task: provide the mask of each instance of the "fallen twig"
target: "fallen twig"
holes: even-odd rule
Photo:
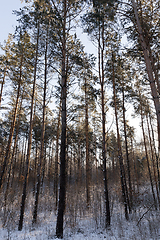
[[[140,218],[138,221],[137,225],[138,227],[138,225],[143,218],[145,214],[147,214],[154,204],[154,202],[148,209]]]

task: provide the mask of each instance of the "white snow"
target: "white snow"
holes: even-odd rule
[[[97,240],[101,239],[114,240],[120,239],[124,240],[131,239],[135,239],[139,240],[142,239],[147,240],[156,239],[160,239],[159,212],[152,211],[147,213],[145,217],[141,220],[138,226],[137,225],[138,220],[141,215],[140,213],[134,213],[130,216],[130,220],[128,221],[125,220],[123,215],[124,215],[120,208],[119,213],[117,210],[112,216],[112,220],[111,224],[110,229],[106,230],[102,227],[97,227],[94,217],[84,217],[84,219],[77,219],[77,225],[73,227],[68,227],[69,224],[67,223],[64,224],[64,240]],[[25,222],[22,231],[19,231],[15,228],[7,226],[5,229],[1,227],[0,232],[0,240],[39,240],[56,239],[55,234],[56,220],[56,216],[52,212],[49,216],[39,216],[39,223],[33,228],[30,223]],[[104,220],[100,219],[98,220],[102,221]],[[103,221],[101,225],[103,226]]]
[[[129,221],[126,221],[124,214],[124,207],[114,195],[110,198],[111,218],[111,225],[109,229],[105,230],[104,225],[104,219],[105,215],[103,211],[103,197],[92,199],[92,205],[89,210],[85,209],[85,202],[82,201],[83,197],[79,199],[80,203],[78,201],[70,202],[69,199],[64,220],[64,240],[99,240],[103,239],[112,240],[120,240],[118,239],[127,240],[156,240],[160,239],[160,210],[155,210],[154,206],[149,209],[152,203],[150,203],[152,197],[146,189],[142,192],[141,190],[141,197],[137,200],[137,204],[133,211],[133,213],[129,215]],[[41,198],[41,202],[38,213],[38,223],[33,227],[31,223],[32,221],[32,212],[34,199],[30,197],[26,207],[24,219],[24,223],[22,231],[18,231],[19,205],[17,201],[15,206],[7,209],[7,218],[4,228],[2,225],[4,218],[3,214],[4,210],[1,207],[0,220],[0,240],[45,240],[56,239],[55,235],[56,227],[56,214],[54,208],[54,202],[51,196],[46,195]],[[82,213],[78,212],[78,207],[81,202],[81,209]],[[101,201],[101,207],[99,206]],[[140,221],[138,225],[137,224],[139,220]],[[143,218],[139,219],[143,216]]]

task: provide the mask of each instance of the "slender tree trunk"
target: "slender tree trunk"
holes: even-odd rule
[[[158,179],[159,193],[160,191],[160,179],[159,164],[159,157],[157,153],[155,143],[154,132],[152,124],[152,121],[150,113],[149,114],[150,123],[152,134],[152,139],[154,148],[154,152],[156,157],[156,163],[157,173]]]
[[[88,99],[87,92],[88,90],[87,85],[87,81],[85,77],[85,128],[86,144],[86,192],[87,206],[89,206],[90,200],[90,171],[89,154],[89,143],[88,126]]]
[[[17,125],[16,130],[16,134],[15,138],[14,143],[12,154],[11,161],[9,165],[7,180],[7,184],[4,196],[4,217],[6,214],[6,210],[7,200],[9,188],[11,174],[12,164],[13,166],[13,161],[14,157],[17,144],[18,135],[19,131],[20,122],[21,118],[21,110],[23,97],[22,97],[20,105],[19,116]],[[12,174],[13,178],[12,176],[12,181],[13,183],[14,174]],[[5,221],[4,224],[5,226]]]
[[[131,136],[131,142],[132,156],[134,163],[134,174],[137,184],[137,190],[139,194],[139,182],[138,173],[136,161],[135,156],[133,143],[133,139]]]
[[[41,179],[41,190],[43,190],[43,185],[45,177],[47,167],[46,163],[49,161],[46,160],[46,156],[47,144],[45,140],[44,145],[44,156],[42,160],[43,160],[42,165],[42,172],[41,176],[42,174]]]
[[[96,179],[96,187],[98,183],[98,168],[97,153],[97,144],[96,129],[96,119],[95,121],[96,116],[94,114],[93,119],[94,119],[93,122],[93,126],[94,138],[94,142],[95,154],[94,161],[95,167],[96,173],[95,171],[96,177],[95,175]]]
[[[125,212],[125,216],[127,220],[129,219],[128,214],[128,206],[130,212],[130,205],[128,197],[128,192],[126,183],[125,172],[123,163],[123,159],[121,146],[119,130],[118,117],[117,108],[116,97],[115,80],[114,63],[114,59],[113,54],[112,52],[112,57],[113,61],[112,66],[113,73],[112,77],[113,85],[113,93],[114,103],[115,113],[116,123],[117,133],[118,151],[118,156],[120,168],[120,176],[121,180],[122,194],[124,204]]]
[[[28,141],[28,136],[27,135],[29,134],[26,134],[25,139],[26,137],[25,142],[25,144],[24,153],[22,157],[23,162],[22,160],[22,166],[20,170],[21,170],[21,173],[24,177],[24,166],[26,158],[26,154]],[[19,179],[21,177],[20,173],[19,175]]]
[[[62,46],[62,79],[61,83],[62,101],[61,122],[61,128],[62,126],[61,135],[61,143],[60,162],[60,187],[59,194],[58,211],[56,227],[56,236],[59,238],[63,238],[63,227],[64,215],[65,207],[66,187],[66,101],[67,95],[66,88],[67,80],[66,61],[66,14],[67,4],[66,0],[63,0],[63,14],[64,12],[63,19],[63,27]]]
[[[55,163],[55,171],[54,186],[54,190],[56,201],[56,207],[57,209],[58,197],[58,170],[59,154],[59,141],[60,129],[60,125],[61,109],[61,100],[60,103],[58,117],[57,129],[56,136],[56,148]]]
[[[144,36],[142,27],[140,21],[135,0],[131,0],[135,16],[137,27],[137,29],[140,41],[144,56],[146,67],[147,72],[150,84],[151,90],[152,95],[156,112],[157,119],[158,123],[158,137],[159,147],[160,145],[160,106],[159,97],[157,91],[155,80],[154,78],[152,65],[150,56],[149,55],[149,50],[147,45],[146,40]],[[151,53],[150,54],[151,56]]]
[[[133,203],[132,200],[132,188],[130,168],[130,163],[128,149],[127,134],[126,129],[126,125],[125,110],[126,112],[125,107],[125,99],[124,90],[122,87],[123,103],[123,108],[122,106],[123,112],[123,118],[124,130],[125,144],[126,152],[127,168],[128,175],[129,191],[129,196],[131,208],[132,208]]]
[[[156,198],[155,196],[153,183],[152,176],[150,168],[148,153],[146,142],[145,130],[144,129],[143,115],[142,104],[141,106],[141,110],[140,108],[141,112],[141,121],[142,129],[144,144],[146,157],[148,170],[149,174],[150,181],[152,193],[153,198],[155,207],[157,210],[157,205]]]
[[[106,159],[106,131],[105,126],[106,122],[105,111],[105,106],[104,87],[104,21],[103,23],[102,30],[102,34],[101,36],[101,31],[99,27],[99,41],[98,52],[98,56],[99,62],[98,60],[99,68],[99,77],[101,88],[101,104],[102,122],[102,135],[103,133],[102,140],[102,148],[103,166],[103,179],[104,185],[105,211],[105,224],[106,228],[109,227],[111,219],[110,212],[109,198],[108,191],[108,182],[107,178]],[[101,45],[101,38],[102,40],[102,48]]]
[[[14,160],[15,152],[16,154],[17,143],[19,130],[21,118],[21,112],[22,108],[23,96],[22,96],[19,108],[19,112],[18,121],[16,125],[16,130],[15,135],[14,144],[12,152],[11,160],[9,166],[8,174],[10,177],[11,173],[11,168],[12,170],[12,181],[11,185],[13,184],[15,173],[14,174],[15,166],[16,162],[12,160]],[[19,158],[18,159],[19,161]]]
[[[0,178],[0,188],[2,187],[4,174],[6,169],[6,167],[10,157],[10,153],[12,142],[14,132],[16,121],[17,113],[18,109],[18,105],[20,96],[22,80],[22,72],[23,58],[23,54],[22,52],[20,67],[20,74],[18,82],[17,95],[15,107],[13,115],[13,117],[11,125],[10,133],[7,146],[4,160],[1,170],[0,175],[1,173]]]
[[[160,205],[159,191],[157,181],[156,169],[155,165],[154,150],[153,152],[152,141],[150,131],[149,123],[147,113],[146,115],[147,124],[148,132],[149,140],[151,152],[152,162],[153,167],[154,179],[157,193],[157,197],[159,205]]]
[[[77,155],[78,161],[78,180],[77,178],[78,184],[78,189],[80,189],[80,187],[81,181],[80,181],[82,176],[81,165],[81,140],[80,129],[78,129],[78,157]],[[80,122],[80,115],[78,118],[79,125],[79,127],[81,123]]]
[[[36,47],[35,60],[34,75],[33,86],[32,93],[31,106],[30,119],[29,134],[28,145],[26,161],[25,166],[25,173],[23,185],[23,192],[21,202],[20,217],[19,221],[18,230],[21,231],[23,226],[23,222],[24,214],[25,204],[27,189],[27,181],[29,172],[30,156],[31,152],[32,138],[33,120],[33,116],[34,100],[35,94],[36,80],[37,66],[38,54],[39,36],[39,25],[38,23],[37,32],[37,40]]]
[[[18,177],[19,179],[22,173],[22,164],[24,152],[25,146],[25,141],[23,136],[23,138],[22,149],[20,161],[18,175]]]
[[[48,44],[48,31],[47,31],[45,55],[45,67],[44,80],[44,84],[43,101],[43,118],[42,123],[41,138],[41,142],[40,157],[38,167],[37,180],[36,187],[36,191],[34,207],[33,217],[32,224],[35,224],[37,221],[37,214],[39,198],[40,189],[41,181],[42,165],[44,161],[44,143],[45,127],[46,109],[46,99],[47,81],[47,62]]]
[[[67,159],[69,159],[67,169],[69,169],[68,175],[68,179],[71,180],[72,176],[73,166],[73,153],[72,155],[73,152],[72,143],[70,143],[70,157],[68,158],[67,156]]]
[[[35,144],[35,149],[34,162],[34,166],[33,170],[34,168],[33,172],[34,170],[33,184],[33,197],[35,195],[36,187],[36,183],[37,171],[37,167],[38,163],[37,165],[38,155],[38,144],[37,140]]]
[[[7,69],[6,67],[4,70],[4,73],[1,85],[0,98],[0,108],[1,106],[2,97],[4,82],[5,84],[5,80]]]

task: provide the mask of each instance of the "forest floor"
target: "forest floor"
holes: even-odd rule
[[[96,227],[95,219],[91,218],[92,217],[87,217],[83,219],[77,219],[77,224],[69,228],[65,226],[64,231],[64,239],[69,240],[96,240],[101,239],[114,240],[121,239],[125,240],[129,239],[140,240],[146,240],[153,239],[157,240],[160,239],[160,213],[151,210],[146,213],[144,217],[141,210],[141,214],[135,214],[130,215],[130,220],[128,221],[125,220],[123,215],[120,213],[115,214],[112,218],[110,229],[105,231],[104,228]],[[40,216],[39,222],[37,224],[34,228],[29,224],[25,223],[22,231],[19,231],[11,226],[7,226],[6,228],[0,228],[0,240],[41,240],[56,239],[55,234],[56,219],[55,215],[51,213],[46,216]],[[143,216],[141,220],[137,226],[137,224],[140,219],[139,216]]]
[[[68,208],[65,215],[64,224],[64,240],[100,240],[98,239],[117,240],[121,239],[124,240],[160,240],[160,210],[155,210],[150,193],[145,188],[145,192],[141,192],[141,196],[135,205],[133,212],[129,216],[129,221],[126,220],[124,214],[124,209],[122,204],[114,198],[111,199],[111,225],[109,229],[105,230],[104,225],[104,220],[103,209],[99,210],[99,201],[94,201],[90,210],[85,210],[85,214],[79,214],[78,210],[78,205],[71,204],[71,210]],[[38,219],[37,224],[33,227],[31,223],[32,215],[32,200],[30,197],[26,209],[24,219],[24,225],[22,231],[18,231],[19,204],[15,204],[12,209],[12,211],[8,209],[8,211],[5,217],[5,223],[4,225],[3,209],[1,209],[0,216],[0,240],[47,240],[56,239],[55,235],[56,221],[56,215],[51,202],[47,202],[48,197],[45,196],[39,208]],[[82,208],[84,205],[81,201]],[[52,199],[48,200],[52,202]]]

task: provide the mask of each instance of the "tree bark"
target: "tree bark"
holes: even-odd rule
[[[61,102],[60,100],[60,105],[59,109],[58,118],[57,128],[56,137],[56,148],[55,163],[55,171],[54,186],[54,190],[56,201],[56,207],[57,209],[58,199],[58,170],[59,154],[59,141],[60,129],[60,125],[61,109]]]
[[[138,176],[137,163],[135,157],[134,148],[133,143],[133,139],[131,135],[131,147],[132,151],[131,149],[132,153],[132,157],[134,162],[134,174],[137,184],[137,190],[139,194],[139,180]]]
[[[62,102],[61,121],[61,128],[62,126],[61,135],[61,143],[60,162],[60,186],[59,195],[58,210],[56,228],[56,236],[59,238],[63,238],[63,227],[64,215],[65,207],[66,187],[66,100],[67,96],[66,87],[67,79],[66,60],[66,14],[67,4],[66,0],[63,0],[63,14],[64,12],[63,19],[63,28],[62,47],[62,72],[61,89],[62,95],[61,93],[62,98]]]
[[[127,138],[126,125],[125,110],[126,112],[125,107],[125,98],[124,89],[122,88],[123,104],[122,108],[123,110],[123,121],[124,129],[125,145],[126,152],[127,168],[128,175],[129,191],[129,196],[131,208],[132,208],[133,203],[132,200],[132,188],[130,168],[130,162],[129,158],[128,145]]]
[[[152,68],[152,64],[151,59],[149,55],[149,50],[150,50],[148,46],[147,45],[146,40],[144,36],[143,31],[138,14],[137,6],[136,5],[135,0],[131,0],[135,16],[137,27],[139,37],[144,56],[146,67],[147,72],[149,80],[151,91],[153,99],[156,112],[157,119],[158,123],[158,132],[160,133],[160,107],[159,97],[157,91],[156,85],[153,73],[154,69]],[[159,134],[158,133],[158,138],[159,146],[160,148],[160,134]],[[151,56],[151,51],[150,54]]]
[[[8,194],[10,182],[11,172],[13,165],[13,161],[14,157],[17,144],[19,129],[21,117],[21,109],[22,105],[23,97],[22,97],[20,105],[19,116],[17,125],[16,129],[16,133],[14,143],[12,154],[11,160],[10,162],[8,171],[7,176],[7,184],[4,196],[4,217],[6,214],[6,207]],[[12,184],[14,180],[14,175],[12,172],[12,182],[11,180]],[[5,225],[5,222],[2,224]]]
[[[88,126],[88,99],[87,92],[88,90],[87,85],[87,81],[85,77],[85,128],[86,144],[86,192],[87,206],[89,206],[90,200],[90,171],[89,154],[89,143]]]
[[[22,80],[22,74],[23,58],[23,54],[22,52],[20,67],[20,74],[18,82],[17,94],[15,107],[12,121],[11,126],[10,133],[7,146],[6,150],[5,157],[1,170],[0,181],[0,188],[2,187],[4,174],[6,169],[6,167],[10,157],[10,153],[12,142],[14,132],[16,121],[17,113],[18,109],[18,105],[20,96]]]
[[[148,152],[146,143],[146,139],[144,127],[143,114],[143,112],[142,105],[140,106],[141,108],[140,107],[141,115],[141,122],[142,128],[143,138],[145,150],[146,157],[148,170],[150,181],[152,193],[153,198],[155,207],[157,210],[157,205],[156,198],[155,196],[153,183],[151,171],[149,161]]]
[[[48,29],[47,32],[46,42],[45,57],[45,65],[44,80],[44,84],[43,101],[43,114],[42,123],[41,136],[41,140],[40,157],[38,167],[37,179],[36,188],[35,200],[34,207],[33,217],[32,224],[35,224],[37,221],[37,214],[39,198],[40,188],[41,183],[42,165],[44,161],[44,145],[45,127],[46,109],[46,99],[47,81],[47,63],[48,45]]]
[[[153,149],[151,136],[150,131],[149,123],[147,113],[146,114],[147,125],[148,131],[149,141],[151,153],[152,161],[153,168],[154,178],[156,189],[158,202],[160,206],[160,204],[159,191],[157,181],[158,183],[157,178],[156,171],[155,162],[154,153]]]
[[[120,177],[121,181],[122,195],[124,204],[125,212],[125,216],[127,220],[129,219],[128,214],[128,207],[130,212],[130,205],[128,197],[128,191],[126,183],[125,172],[124,166],[123,163],[123,159],[121,146],[119,130],[118,116],[117,109],[116,97],[115,80],[114,62],[114,57],[112,52],[112,68],[113,76],[112,74],[113,89],[113,93],[114,103],[115,113],[116,123],[117,133],[118,151],[118,156],[120,168]]]
[[[4,82],[5,84],[5,80],[7,69],[6,67],[4,70],[4,73],[1,85],[0,98],[0,108],[1,106],[2,97]]]
[[[158,181],[159,193],[160,191],[160,179],[159,164],[159,157],[157,153],[155,143],[154,130],[153,129],[151,116],[149,111],[149,116],[151,129],[152,133],[152,139],[154,148],[154,152],[156,157],[156,165],[157,171]]]
[[[25,166],[24,180],[23,185],[23,190],[21,202],[20,217],[19,221],[18,230],[21,231],[23,226],[23,220],[24,216],[25,204],[27,189],[27,181],[29,172],[30,156],[31,152],[32,138],[33,120],[33,115],[34,99],[35,95],[36,81],[37,68],[38,54],[39,36],[39,23],[37,26],[37,37],[36,48],[35,59],[34,74],[33,87],[32,92],[31,107],[30,118],[29,135],[28,143],[27,154]]]
[[[111,218],[110,213],[110,208],[108,190],[108,181],[107,177],[106,160],[106,131],[105,126],[106,122],[105,111],[105,106],[104,87],[104,46],[104,22],[103,20],[102,27],[102,33],[100,27],[99,28],[99,41],[98,52],[98,56],[99,62],[98,60],[99,70],[99,77],[101,89],[101,105],[102,123],[102,149],[103,167],[103,174],[104,190],[104,194],[105,202],[104,200],[105,206],[105,226],[107,229],[110,225]],[[101,44],[101,39],[102,41],[102,47]]]

